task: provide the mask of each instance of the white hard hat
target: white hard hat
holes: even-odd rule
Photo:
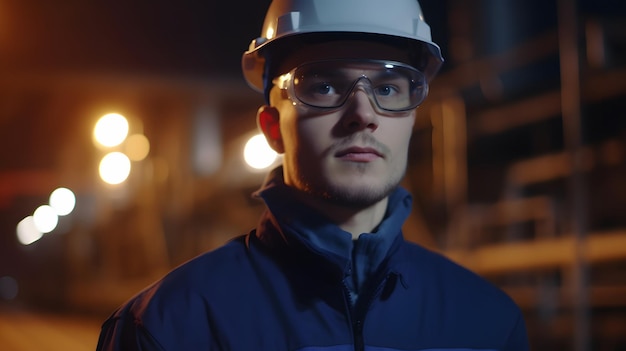
[[[366,38],[371,37],[380,40],[403,40],[419,59],[418,67],[429,80],[435,75],[443,63],[440,48],[432,42],[430,27],[425,21],[418,0],[273,0],[267,12],[260,37],[253,40],[242,58],[242,66],[244,77],[250,86],[261,92],[273,77],[265,77],[270,62],[266,62],[268,56],[275,57],[272,48],[276,49],[278,44],[304,36],[324,35],[326,38],[334,36],[348,35]]]

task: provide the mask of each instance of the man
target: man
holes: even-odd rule
[[[102,350],[421,350],[528,350],[525,328],[519,309],[506,295],[477,276],[441,256],[403,240],[400,228],[410,212],[411,197],[398,185],[406,169],[408,147],[417,108],[427,95],[428,83],[443,62],[416,0],[274,0],[267,14],[261,38],[255,39],[243,57],[243,73],[252,87],[264,91],[268,104],[258,109],[258,124],[272,147],[284,155],[283,166],[274,170],[257,194],[268,206],[256,229],[218,249],[187,262],[125,304],[106,321],[97,347]]]

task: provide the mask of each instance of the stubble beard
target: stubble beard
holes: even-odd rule
[[[333,205],[338,205],[344,207],[358,209],[369,207],[385,199],[397,188],[401,181],[406,167],[395,172],[382,184],[369,184],[358,186],[348,186],[341,184],[337,184],[329,181],[322,184],[309,179],[305,176],[300,178],[302,182],[300,187],[307,195],[320,199]],[[367,172],[367,164],[355,164],[359,172]]]

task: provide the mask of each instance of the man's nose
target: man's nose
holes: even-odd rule
[[[373,132],[378,128],[379,123],[378,116],[374,108],[374,103],[366,90],[363,86],[357,85],[348,98],[348,107],[344,113],[342,123],[345,129],[352,132],[369,129]]]

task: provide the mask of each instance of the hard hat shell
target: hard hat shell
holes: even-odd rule
[[[307,36],[323,35],[327,38],[349,34],[353,38],[372,38],[392,40],[402,39],[408,42],[413,51],[419,51],[420,62],[418,69],[422,70],[428,80],[432,79],[443,63],[440,48],[432,42],[430,27],[425,21],[418,0],[273,0],[267,12],[262,30],[261,36],[253,40],[242,58],[242,67],[244,76],[249,85],[259,91],[263,91],[265,86],[274,77],[263,77],[267,74],[268,56],[274,56],[272,50],[276,51],[280,43]]]

